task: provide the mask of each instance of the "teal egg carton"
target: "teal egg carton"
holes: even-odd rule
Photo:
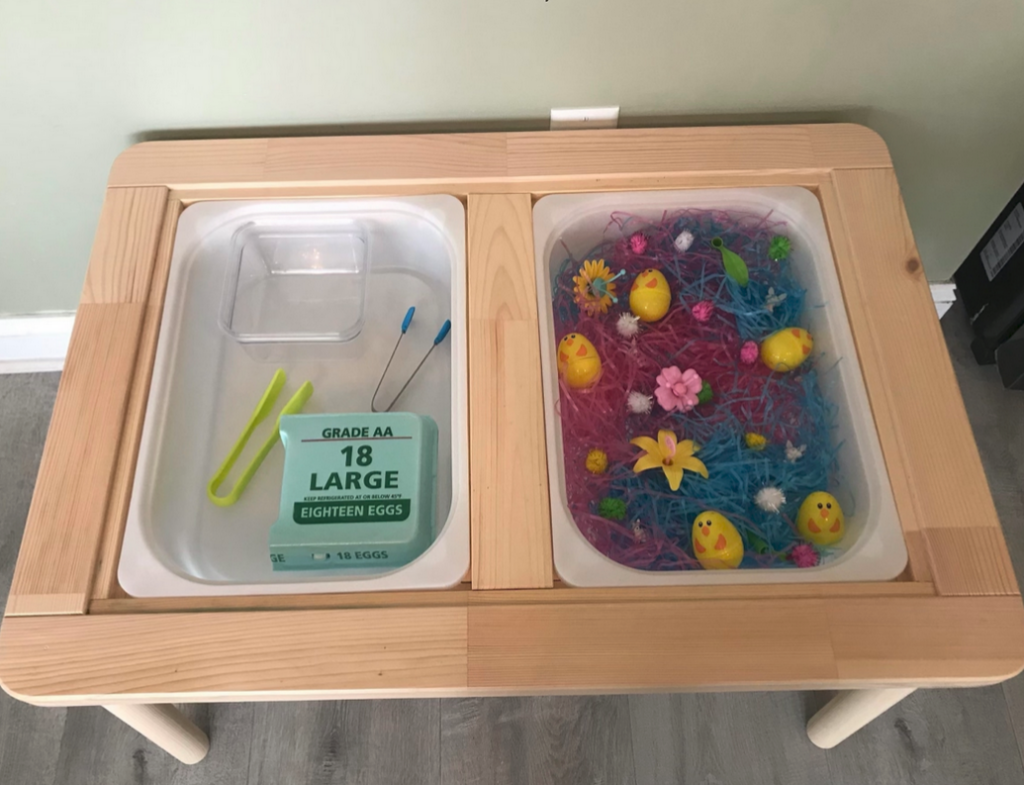
[[[307,570],[346,570],[404,566],[422,554],[434,540],[438,428],[431,417],[408,413],[287,415],[281,418],[280,433],[286,451],[279,517],[268,533],[270,558],[274,571]]]

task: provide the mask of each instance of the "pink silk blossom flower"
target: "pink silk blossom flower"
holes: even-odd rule
[[[698,395],[702,388],[702,379],[692,368],[682,372],[677,366],[671,366],[663,369],[656,379],[658,386],[655,391],[655,395],[660,405],[667,411],[674,411],[687,412],[694,408],[699,402]]]

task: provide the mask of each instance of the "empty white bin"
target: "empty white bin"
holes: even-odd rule
[[[133,596],[239,595],[442,588],[459,583],[469,565],[468,436],[465,313],[465,217],[463,205],[454,197],[442,195],[387,199],[202,202],[188,208],[180,215],[118,575],[122,587]],[[380,394],[390,401],[429,346],[446,318],[452,321],[450,338],[438,346],[394,408],[432,417],[439,428],[435,541],[422,556],[401,568],[293,573],[273,572],[266,537],[279,511],[284,448],[277,444],[235,505],[218,508],[206,498],[206,484],[235,442],[276,368],[284,369],[289,379],[273,413],[255,434],[239,465],[271,431],[277,411],[304,380],[315,387],[304,413],[369,412],[370,397],[400,332],[403,314],[414,305],[416,314]]]

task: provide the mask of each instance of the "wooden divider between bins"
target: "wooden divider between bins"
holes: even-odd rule
[[[530,194],[471,194],[468,199],[468,314],[472,584],[474,589],[509,589],[552,587],[551,537],[532,226],[532,204]]]

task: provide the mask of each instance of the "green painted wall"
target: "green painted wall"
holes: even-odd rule
[[[238,0],[151,2],[132,0],[0,0],[0,313],[72,309],[77,303],[109,164],[120,151],[139,139],[223,134],[225,128],[309,125],[336,132],[394,123],[413,129],[542,127],[551,106],[621,105],[624,124],[837,120],[861,122],[880,132],[890,145],[927,272],[932,279],[947,278],[1024,178],[1024,2],[1020,0],[428,0]]]

